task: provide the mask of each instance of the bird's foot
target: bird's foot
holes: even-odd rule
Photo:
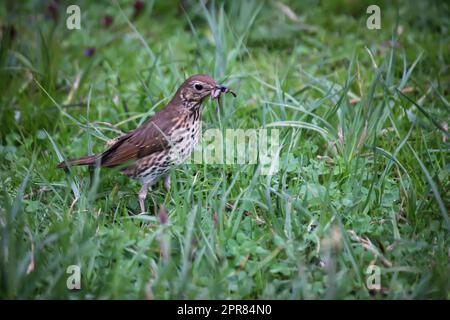
[[[141,210],[141,214],[143,214],[146,212],[145,207],[145,201],[147,194],[149,186],[148,184],[144,184],[140,190],[138,195],[140,208]]]
[[[167,192],[170,191],[171,180],[170,179],[170,174],[166,174],[168,175],[165,175],[164,180],[164,188],[165,188]]]

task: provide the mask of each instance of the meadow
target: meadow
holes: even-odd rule
[[[450,84],[449,5],[443,1],[377,1],[381,11],[381,29],[368,30],[366,8],[375,1],[179,1],[3,1],[0,7],[1,40],[0,57],[0,299],[450,299],[449,141],[448,135]],[[107,141],[140,125],[166,104],[185,78],[195,73],[207,73],[236,91],[238,97],[224,96],[220,107],[208,100],[203,117],[203,130],[278,128],[280,133],[279,170],[271,175],[262,174],[259,164],[223,164],[191,163],[181,165],[171,172],[172,186],[168,193],[159,182],[147,198],[147,214],[139,214],[137,195],[140,185],[116,170],[73,168],[67,173],[55,167],[59,161],[101,151]],[[66,6],[75,3],[81,8],[81,30],[68,30]],[[67,289],[70,265],[80,267],[81,290]],[[161,203],[167,208],[167,217],[158,213]]]

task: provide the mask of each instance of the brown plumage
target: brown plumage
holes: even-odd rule
[[[171,167],[182,162],[189,156],[198,140],[200,134],[199,125],[201,118],[202,108],[201,104],[209,95],[214,99],[219,99],[221,93],[231,92],[235,97],[235,93],[223,86],[217,85],[213,78],[207,75],[194,75],[186,80],[180,87],[166,107],[158,112],[144,124],[132,131],[118,138],[116,142],[106,150],[100,154],[64,161],[58,164],[58,168],[64,168],[75,165],[81,165],[109,167],[124,166],[122,172],[130,177],[141,180],[143,186],[139,194],[139,199],[141,211],[145,211],[144,201],[149,187],[155,183],[162,176],[166,177],[164,184],[167,190],[170,185],[169,175]]]

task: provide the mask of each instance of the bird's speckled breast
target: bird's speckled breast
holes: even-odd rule
[[[198,142],[200,137],[201,125],[201,121],[200,117],[201,113],[201,107],[198,107],[197,110],[193,110],[189,115],[186,120],[185,124],[179,128],[174,130],[171,135],[171,141],[173,145],[170,149],[170,157],[172,164],[177,165],[182,163],[186,161],[194,150],[195,147]]]

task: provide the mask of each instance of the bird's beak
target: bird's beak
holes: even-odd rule
[[[224,86],[220,85],[216,85],[215,88],[221,90],[223,93],[227,88]]]

